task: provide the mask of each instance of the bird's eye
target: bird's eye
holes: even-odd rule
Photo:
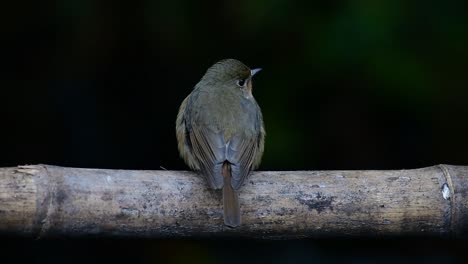
[[[245,80],[244,79],[240,79],[237,81],[237,85],[241,87],[244,87],[245,83]]]

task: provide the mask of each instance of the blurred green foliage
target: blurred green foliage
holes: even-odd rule
[[[68,154],[60,151],[51,154],[50,159],[58,158],[61,163],[87,160],[83,165],[101,166],[103,156],[108,157],[104,165],[130,167],[162,166],[185,168],[178,157],[173,134],[173,121],[179,104],[210,65],[222,58],[234,57],[253,67],[261,67],[265,69],[255,80],[255,96],[263,109],[267,132],[267,142],[263,169],[374,168],[414,167],[444,162],[465,164],[468,160],[466,135],[468,127],[463,121],[467,113],[468,21],[465,1],[372,1],[368,0],[298,1],[281,0],[265,1],[134,1],[87,1],[67,0],[29,10],[20,4],[5,14],[11,34],[7,42],[11,44],[10,69],[16,79],[29,80],[3,85],[11,88],[11,92],[28,90],[30,82],[34,82],[39,97],[53,106],[44,109],[50,121],[59,120],[62,128],[48,139],[62,138],[61,145],[67,145],[66,131],[74,131],[71,141],[87,142],[99,150],[95,156],[75,156],[69,153],[85,153],[84,144],[75,144]],[[127,157],[121,161],[118,156],[107,155],[106,149],[116,150],[118,145],[121,152],[133,150],[152,154],[146,159]],[[81,112],[82,102],[92,102],[93,107]],[[78,131],[72,128],[76,122],[85,122]],[[446,130],[439,124],[450,124],[451,131]],[[125,128],[128,124],[137,125],[137,129]]]

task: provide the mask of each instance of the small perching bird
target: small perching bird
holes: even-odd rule
[[[225,59],[211,66],[189,95],[185,98],[180,107],[176,122],[176,131],[179,152],[188,166],[204,175],[210,187],[216,189],[223,188],[224,222],[226,226],[235,227],[241,225],[240,207],[238,197],[238,191],[251,171],[259,166],[264,149],[264,143],[265,133],[261,111],[252,94],[252,78],[260,69],[251,69],[238,60],[232,59]]]

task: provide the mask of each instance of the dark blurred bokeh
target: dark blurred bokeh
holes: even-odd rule
[[[44,1],[14,1],[0,8],[1,45],[0,98],[1,141],[0,166],[42,163],[66,166],[129,169],[188,169],[178,157],[174,132],[174,123],[179,105],[211,64],[223,58],[236,58],[251,66],[265,69],[255,79],[254,94],[263,111],[267,132],[266,150],[261,170],[390,169],[413,168],[442,163],[468,165],[468,21],[466,1],[389,1],[294,1],[286,0],[264,1],[135,1],[65,0],[53,3]],[[468,259],[457,247],[458,241],[409,241],[403,240],[343,240],[336,242],[299,241],[274,243],[231,241],[225,244],[238,249],[246,244],[253,248],[245,256],[265,254],[280,262],[305,260],[328,261],[327,256],[348,254],[351,262],[418,260],[429,260],[436,264],[441,257],[450,263]],[[219,243],[206,241],[74,241],[42,241],[4,239],[13,253],[29,252],[37,255],[29,261],[63,263],[63,254],[54,250],[57,246],[64,252],[80,253],[83,262],[98,262],[112,252],[114,247],[127,251],[128,258],[151,262],[167,261],[168,251],[180,256],[174,263],[219,261]],[[401,243],[415,248],[410,258],[397,244]],[[331,261],[349,260],[335,257]],[[454,250],[463,256],[454,257]]]

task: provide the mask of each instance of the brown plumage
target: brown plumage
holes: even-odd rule
[[[237,192],[250,172],[259,165],[263,153],[265,133],[261,111],[252,94],[252,78],[259,69],[251,70],[238,60],[228,59],[219,62],[210,67],[197,85],[182,103],[176,121],[176,131],[179,151],[188,166],[204,175],[210,187],[216,189],[223,188],[224,221],[226,225],[233,227],[239,226],[241,222],[239,201]]]

